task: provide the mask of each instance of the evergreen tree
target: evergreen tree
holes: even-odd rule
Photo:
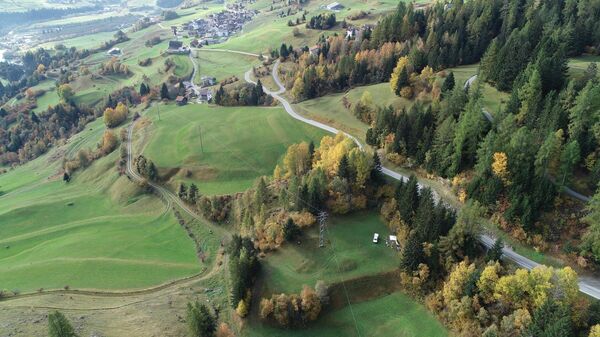
[[[442,85],[441,89],[443,93],[449,92],[453,90],[455,86],[455,79],[453,71],[452,73],[451,71],[444,81]]]
[[[289,56],[289,52],[287,47],[285,43],[282,43],[281,47],[280,48],[279,54],[281,58],[285,59]]]
[[[186,200],[187,196],[187,189],[185,184],[184,183],[180,183],[178,190],[178,197],[183,200]]]
[[[402,218],[407,224],[412,224],[413,217],[419,203],[419,199],[418,182],[416,176],[412,175],[411,176],[408,181],[403,187],[400,195],[397,200],[398,206],[399,211]]]
[[[532,320],[527,329],[526,336],[547,337],[575,337],[571,319],[571,315],[568,309],[549,298],[541,307],[534,311]]]
[[[63,175],[63,181],[67,183],[70,182],[71,178],[68,172],[65,171]]]
[[[197,200],[198,194],[198,190],[197,186],[193,183],[192,182],[188,191],[187,199],[189,203],[195,204]]]
[[[169,91],[167,87],[166,83],[163,83],[161,89],[161,99],[166,100],[170,99],[169,95]]]
[[[216,327],[216,319],[211,313],[206,305],[202,304],[197,301],[192,303],[188,303],[187,310],[187,320],[190,333],[193,337],[212,337],[215,335]]]
[[[149,92],[149,88],[145,85],[147,84],[143,83],[140,85],[140,89],[139,92],[141,96],[144,96],[148,94]]]
[[[215,104],[219,105],[223,105],[224,103],[225,94],[223,86],[219,86],[219,87],[216,92],[214,98]]]
[[[301,234],[301,230],[300,229],[294,222],[290,217],[285,224],[283,229],[285,241],[293,241],[297,236]]]
[[[348,159],[348,158],[345,153],[340,160],[338,167],[338,176],[342,178],[349,179],[350,177],[350,169]]]
[[[411,272],[417,270],[418,266],[424,261],[424,254],[422,244],[419,240],[416,234],[414,232],[409,235],[406,244],[402,251],[401,258],[401,266],[404,271]]]
[[[486,261],[500,261],[503,255],[503,252],[504,244],[501,238],[497,238],[492,247],[490,247],[486,256]]]
[[[61,312],[55,311],[48,315],[49,337],[75,337],[77,336],[73,328],[65,316]]]
[[[261,177],[258,182],[255,192],[254,197],[254,204],[257,210],[263,205],[267,203],[269,199],[269,196],[266,184],[264,177]]]
[[[568,183],[573,172],[575,165],[579,162],[580,158],[580,150],[578,142],[575,140],[568,143],[565,147],[561,154],[560,161],[560,171],[559,182],[560,186],[566,186]]]

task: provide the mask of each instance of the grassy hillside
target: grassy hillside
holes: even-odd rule
[[[390,271],[397,269],[400,262],[399,255],[395,250],[388,247],[382,241],[390,232],[375,213],[361,213],[348,216],[331,218],[328,222],[328,230],[325,236],[326,244],[324,248],[319,248],[319,240],[318,229],[314,228],[304,234],[300,241],[300,245],[292,243],[286,245],[276,252],[268,256],[264,262],[264,268],[266,293],[297,292],[305,285],[314,286],[317,280],[323,280],[331,284],[343,280]],[[372,244],[373,233],[380,233],[382,240],[379,244]]]
[[[161,121],[157,121],[157,111],[155,107],[148,115],[154,122],[150,128],[151,138],[144,150],[144,155],[153,160],[163,173],[177,167],[178,173],[169,181],[174,189],[180,181],[195,182],[202,194],[222,194],[242,191],[250,187],[257,177],[271,174],[275,166],[285,152],[288,146],[294,143],[313,140],[317,144],[324,132],[294,120],[286,114],[282,108],[240,107],[223,107],[204,105],[189,105],[182,107],[167,105],[160,108]],[[200,133],[203,137],[201,146]]]
[[[276,7],[273,11],[269,11],[272,1],[257,1],[252,7],[260,10],[261,14],[254,20],[245,26],[242,33],[235,36],[222,44],[215,45],[212,47],[257,52],[264,52],[274,48],[279,48],[282,42],[298,47],[314,45],[320,36],[344,32],[339,24],[331,30],[326,31],[307,29],[303,23],[295,27],[299,28],[300,34],[296,36],[292,33],[293,28],[287,25],[289,19],[293,21],[302,16],[301,12],[297,14],[282,18],[277,15],[283,10]],[[394,9],[398,5],[398,0],[369,0],[365,1],[349,0],[341,3],[346,7],[335,14],[339,23],[350,14],[362,10],[370,13],[368,17],[351,23],[358,25],[366,23],[375,23],[380,15]],[[306,15],[308,21],[312,15],[328,12],[321,8],[332,2],[324,0],[309,1],[304,8],[310,13]]]
[[[215,77],[218,82],[233,75],[237,76],[242,81],[244,77],[244,73],[256,65],[260,64],[260,61],[255,57],[245,55],[210,51],[203,49],[199,49],[197,55],[198,55],[197,60],[199,71],[199,75],[196,80],[199,81],[202,76],[208,76]]]
[[[394,95],[391,91],[388,83],[377,84],[359,87],[350,90],[344,93],[331,94],[326,96],[310,100],[304,101],[294,105],[298,112],[312,119],[318,120],[341,129],[359,138],[364,142],[365,135],[368,125],[362,122],[355,117],[351,110],[345,107],[343,101],[345,96],[352,105],[359,101],[364,92],[368,91],[373,96],[373,101],[376,105],[383,106],[392,105],[399,108],[405,106],[410,106],[411,102],[403,98]]]
[[[52,151],[47,155],[0,176],[0,189],[4,193],[0,198],[0,288],[12,290],[31,291],[40,288],[61,288],[68,285],[72,288],[90,288],[113,289],[138,288],[149,286],[200,272],[201,267],[196,257],[193,243],[158,198],[139,193],[136,186],[123,176],[119,177],[115,167],[118,151],[96,162],[89,168],[76,175],[69,184],[65,184],[57,173],[60,166],[61,152],[70,155],[76,148],[93,146],[104,129],[96,122],[93,126],[74,138],[69,145]]]
[[[308,328],[293,330],[284,330],[265,325],[257,322],[252,322],[246,332],[246,336],[252,337],[256,336],[307,337],[311,336],[330,337],[344,336],[369,337],[397,336],[408,337],[441,337],[448,336],[448,333],[438,320],[421,305],[399,292],[396,292],[376,299],[351,305],[339,310],[325,313],[319,320]]]

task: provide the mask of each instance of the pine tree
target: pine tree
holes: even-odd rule
[[[215,333],[216,329],[216,321],[215,317],[211,314],[207,306],[197,301],[193,303],[188,303],[187,310],[187,319],[188,325],[190,332],[193,337],[213,337]]]
[[[534,311],[531,323],[528,325],[525,336],[548,337],[570,337],[575,336],[574,334],[570,312],[567,308],[551,299],[548,299],[541,307]]]
[[[493,245],[489,250],[487,253],[486,257],[486,261],[498,261],[502,258],[503,254],[504,243],[503,242],[501,238],[497,238]]]
[[[575,140],[568,143],[563,150],[560,157],[560,169],[559,184],[562,186],[566,186],[568,183],[573,173],[573,169],[580,159],[580,148],[578,142]]]
[[[147,84],[143,83],[140,85],[140,89],[139,91],[141,96],[144,96],[148,94],[149,90],[149,88],[145,85]]]
[[[449,92],[453,90],[455,86],[455,79],[453,71],[452,73],[451,71],[444,81],[441,88],[442,92],[445,93]]]
[[[258,182],[255,192],[254,197],[254,204],[256,208],[257,209],[261,208],[260,207],[268,202],[268,192],[266,184],[264,177],[261,177]]]
[[[197,200],[198,194],[198,190],[197,186],[193,183],[192,182],[188,191],[187,201],[193,204],[195,204]]]
[[[186,200],[187,196],[187,189],[185,184],[184,183],[180,183],[178,190],[178,197],[183,200]]]
[[[281,47],[280,48],[279,54],[281,58],[285,59],[289,56],[289,52],[287,47],[285,43],[282,43]]]
[[[348,158],[345,153],[341,158],[338,167],[338,176],[342,178],[349,179],[350,177],[350,169],[348,159]]]
[[[414,214],[416,210],[419,203],[418,185],[417,178],[412,174],[409,180],[402,189],[402,192],[397,201],[399,211],[403,221],[404,221],[408,224],[412,224]]]
[[[161,89],[161,99],[166,100],[170,99],[169,95],[169,91],[167,87],[166,83],[163,83]]]
[[[49,337],[75,337],[77,336],[73,328],[65,316],[61,313],[57,311],[52,312],[48,315]]]
[[[216,92],[214,98],[215,104],[220,105],[224,105],[225,94],[223,86],[219,86],[219,87]]]
[[[411,233],[408,238],[405,246],[402,251],[401,262],[401,266],[404,271],[411,272],[417,270],[419,264],[423,262],[424,258],[424,254],[422,244],[415,233]]]

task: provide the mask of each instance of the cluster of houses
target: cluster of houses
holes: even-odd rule
[[[185,81],[181,83],[184,85],[185,91],[185,95],[177,96],[176,101],[177,105],[184,105],[188,103],[192,98],[196,97],[199,103],[207,103],[212,99],[213,95],[213,89],[209,88],[217,84],[216,78],[209,76],[201,76],[201,82],[200,89],[196,86],[190,81]]]
[[[193,36],[199,39],[198,44],[203,45],[213,44],[223,42],[230,36],[240,31],[245,23],[251,20],[257,13],[255,10],[246,9],[245,5],[241,3],[227,4],[226,10],[217,13],[211,14],[205,19],[197,19],[183,25],[183,29],[187,31],[189,36]]]

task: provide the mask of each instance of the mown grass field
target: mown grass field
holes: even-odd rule
[[[254,321],[246,331],[245,336],[252,337],[266,336],[305,337],[317,336],[322,337],[335,337],[340,336],[349,337],[353,336],[360,337],[385,337],[389,336],[410,337],[446,337],[448,333],[438,320],[421,305],[415,302],[407,296],[398,292],[396,292],[376,299],[354,304],[343,309],[325,313],[313,324],[307,328],[292,330],[284,330]]]
[[[261,62],[255,57],[246,55],[211,51],[204,49],[198,49],[196,61],[198,63],[199,75],[197,75],[196,82],[199,82],[202,76],[208,76],[215,77],[218,82],[234,75],[243,81],[244,73]]]
[[[390,89],[389,82],[354,88],[344,93],[331,94],[326,96],[310,100],[304,101],[294,105],[298,112],[310,118],[321,121],[327,124],[343,130],[359,138],[364,142],[366,131],[369,126],[355,117],[351,110],[345,107],[343,101],[345,96],[352,105],[357,103],[367,90],[372,95],[374,104],[378,106],[386,106],[391,105],[397,108],[408,107],[412,102],[393,94]]]
[[[56,151],[66,151],[67,156],[81,147],[93,147],[104,130],[99,119],[62,149],[54,149],[50,153],[0,176],[0,190],[4,193],[0,198],[0,288],[25,292],[43,288],[63,288],[126,289],[147,287],[200,272],[202,268],[195,254],[194,245],[159,198],[139,193],[136,186],[123,176],[119,177],[115,167],[118,151],[96,162],[86,170],[76,174],[69,184],[62,183],[62,176],[57,175],[61,160]]]
[[[148,131],[151,137],[143,153],[154,162],[163,172],[177,167],[180,171],[169,182],[175,189],[180,181],[195,182],[202,194],[222,194],[243,191],[251,186],[257,177],[264,175],[270,175],[290,144],[313,140],[317,145],[324,132],[297,121],[288,116],[282,108],[246,107],[223,107],[207,105],[189,105],[182,107],[174,105],[160,106],[160,122],[157,117],[157,107],[153,108],[147,115],[153,122]],[[190,172],[189,176],[183,172]]]
[[[393,248],[387,247],[383,241],[389,235],[389,231],[376,213],[368,212],[363,212],[345,216],[328,218],[328,230],[325,236],[326,243],[324,248],[319,248],[319,236],[317,227],[307,230],[299,240],[302,244],[287,243],[281,248],[268,256],[263,262],[263,270],[265,277],[265,290],[267,294],[284,292],[288,293],[301,291],[303,285],[314,287],[317,280],[323,280],[330,284],[357,277],[392,271],[399,267],[400,259],[399,254]],[[380,234],[381,240],[379,244],[375,244],[371,241],[375,232]]]

